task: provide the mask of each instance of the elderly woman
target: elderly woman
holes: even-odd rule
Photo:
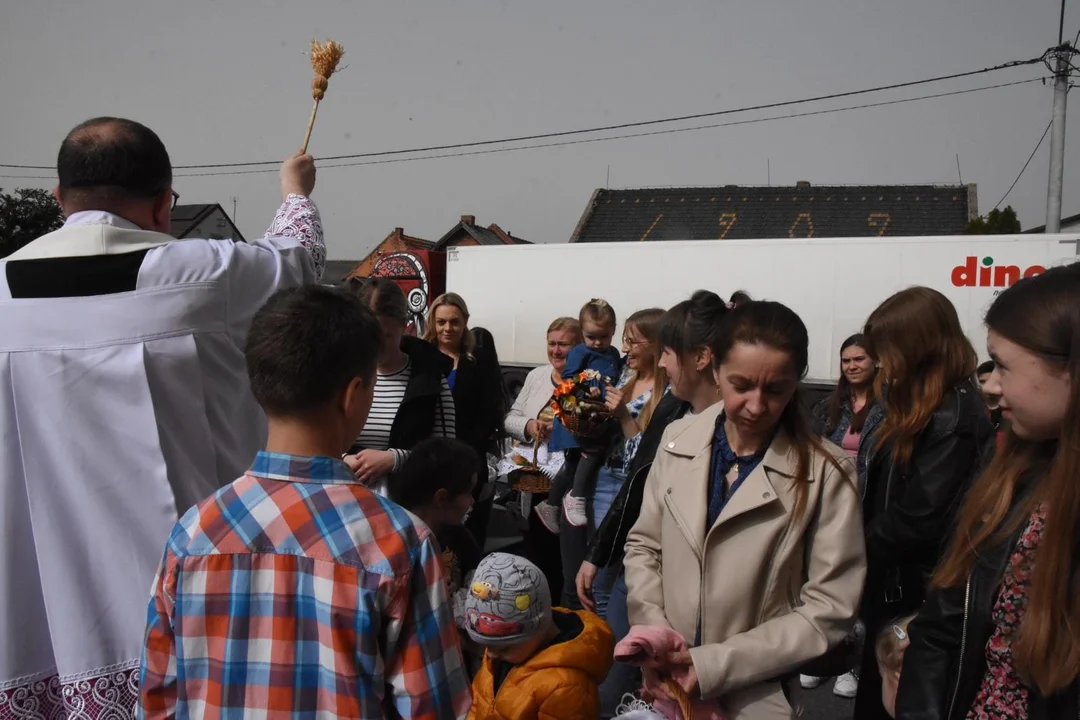
[[[549,327],[546,336],[548,364],[538,367],[531,371],[504,421],[504,429],[511,438],[521,443],[532,443],[538,438],[542,441],[547,438],[552,426],[552,417],[548,405],[556,385],[560,382],[570,350],[582,342],[580,324],[576,318],[562,317],[553,321]],[[547,495],[533,495],[524,510],[528,518],[528,528],[524,534],[525,547],[522,554],[541,568],[547,578],[553,598],[559,597],[562,590],[563,578],[558,536],[551,534],[533,510]]]

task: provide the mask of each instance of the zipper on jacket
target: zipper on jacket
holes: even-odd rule
[[[646,481],[647,479],[647,472],[653,463],[648,463],[642,467],[630,478],[625,482],[629,483],[627,490],[627,499],[633,488],[633,483],[641,476],[642,472],[646,472]],[[617,538],[621,533],[627,513],[627,503],[624,501],[620,514],[615,536]],[[610,565],[617,550],[614,546],[607,552],[604,563],[600,567],[606,567]]]
[[[950,703],[947,718],[952,718],[961,683],[963,663],[966,647],[971,588],[972,580],[969,574],[965,589],[964,610],[963,614],[961,644],[957,668],[957,675],[956,682]]]
[[[677,526],[684,535],[693,552],[699,563],[699,566],[703,566],[703,561],[702,552],[692,540],[692,536],[686,523],[670,498],[670,487],[664,497],[665,505],[672,516]],[[705,532],[707,537],[708,531]]]

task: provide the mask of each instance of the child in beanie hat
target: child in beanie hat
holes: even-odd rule
[[[604,680],[612,663],[614,644],[613,634],[600,618],[592,613],[552,607],[550,591],[544,575],[536,565],[521,557],[505,553],[492,553],[479,562],[465,601],[465,626],[471,639],[486,649],[481,669],[473,681],[474,701],[468,717],[473,720],[536,720],[541,716],[572,720],[593,720],[599,716],[598,685]]]

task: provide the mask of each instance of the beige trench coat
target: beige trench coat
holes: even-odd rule
[[[626,542],[625,567],[631,625],[669,625],[693,644],[700,619],[700,645],[690,651],[704,699],[717,698],[732,720],[789,720],[793,714],[779,682],[844,639],[854,624],[866,569],[861,509],[853,476],[855,464],[838,447],[826,445],[844,470],[838,470],[821,451],[813,453],[807,506],[801,517],[794,518],[796,451],[783,431],[773,441],[761,462],[730,500],[711,529],[706,527],[711,449],[716,422],[722,409],[719,403],[702,414],[673,424],[666,431],[648,479],[640,515]]]

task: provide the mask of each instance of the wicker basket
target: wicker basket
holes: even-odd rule
[[[533,449],[533,459],[532,464],[523,466],[511,472],[508,477],[512,489],[522,493],[541,494],[549,494],[551,487],[551,479],[537,468],[536,462],[540,441],[539,436],[534,440]]]
[[[602,405],[597,403],[588,404],[595,410],[588,417],[571,412],[564,412],[559,415],[560,420],[567,431],[576,436],[584,438],[594,438],[602,434],[608,421],[612,418],[613,414]]]

